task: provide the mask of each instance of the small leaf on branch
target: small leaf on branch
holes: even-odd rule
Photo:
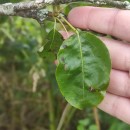
[[[44,45],[44,50],[48,51],[49,50],[50,50],[55,53],[57,54],[58,51],[63,41],[63,37],[62,36],[57,30],[53,29],[48,33],[47,38],[47,42],[45,46]]]
[[[73,106],[80,109],[86,108],[88,106],[96,106],[103,100],[104,94],[103,94],[106,90],[108,86],[111,67],[111,63],[109,54],[107,49],[105,45],[97,37],[90,33],[85,32],[81,31],[77,37],[77,33],[69,38],[69,39],[65,40],[60,48],[58,55],[58,60],[59,64],[56,71],[56,78],[61,92],[67,101]],[[66,48],[63,47],[66,46]]]
[[[63,41],[63,37],[62,36],[57,30],[53,29],[48,33],[48,34],[46,38],[46,43],[42,52],[38,52],[40,53],[40,57],[41,56],[44,58],[52,58],[53,60],[56,59],[56,56],[61,45]]]

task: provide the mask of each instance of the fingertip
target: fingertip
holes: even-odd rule
[[[83,7],[76,7],[71,10],[68,15],[68,20],[73,26],[83,29],[89,29],[88,26],[90,20],[90,16],[89,18],[92,9],[97,8],[99,7],[85,6],[81,6]]]
[[[68,20],[72,25],[76,27],[82,28],[85,26],[82,24],[84,19],[83,18],[81,14],[83,11],[83,7],[77,7],[73,9],[72,9],[68,15]]]
[[[75,21],[75,17],[78,12],[79,14],[79,8],[81,7],[77,7],[73,8],[69,13],[68,16],[68,20],[71,24],[72,23]]]
[[[71,32],[59,31],[59,32],[63,37],[63,39],[67,39],[68,38],[75,33]]]

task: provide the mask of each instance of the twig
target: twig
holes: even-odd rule
[[[98,113],[98,111],[96,107],[94,107],[93,110],[93,112],[95,120],[98,130],[101,130],[99,118]]]
[[[67,130],[67,128],[73,118],[74,115],[77,109],[73,107],[70,111],[66,119],[63,130]]]
[[[49,107],[49,112],[50,126],[50,130],[55,130],[56,129],[55,126],[55,117],[54,108],[54,104],[52,94],[52,90],[50,88],[48,91]]]
[[[56,130],[61,130],[62,127],[64,122],[65,122],[66,117],[70,111],[70,109],[73,107],[68,103],[65,108],[62,114],[60,121]]]
[[[45,9],[47,5],[52,4],[64,4],[74,2],[78,2],[82,1],[83,2],[87,2],[91,3],[95,5],[108,5],[112,7],[115,7],[125,9],[130,9],[130,2],[128,1],[126,1],[122,2],[124,1],[110,0],[34,0],[36,1],[24,2],[14,3],[10,3],[0,4],[0,15],[15,16],[19,16],[28,18],[32,18],[38,20],[38,22],[41,22],[49,16],[49,11],[46,9]]]
[[[26,11],[34,9],[36,10],[37,9],[43,8],[44,7],[46,3],[42,2],[44,1],[38,2],[37,1],[39,0],[34,0],[36,1],[24,2],[14,3],[10,3],[0,4],[0,15],[18,15],[16,14],[22,11],[25,11],[26,9]]]
[[[14,3],[10,3],[0,4],[0,15],[13,16],[19,16],[27,18],[31,18],[35,19],[39,22],[41,22],[48,17],[49,11],[46,9],[45,8],[47,4],[49,4],[47,0],[34,0],[36,1],[24,2]]]
[[[130,2],[126,0],[126,1],[112,0],[92,0],[97,2],[94,3],[101,5],[110,5],[110,6],[119,8],[124,9],[130,9]]]
[[[51,4],[63,4],[73,2],[77,2],[81,1],[88,2],[99,5],[109,5],[114,6],[119,8],[123,8],[130,9],[130,3],[129,1],[125,1],[109,0],[34,0],[36,1],[24,2],[14,3],[10,3],[0,4],[0,15],[19,15],[19,12],[23,12],[23,10],[25,14],[26,13],[30,10],[36,10],[46,7],[46,5]]]

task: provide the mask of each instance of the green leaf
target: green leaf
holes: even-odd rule
[[[45,51],[40,52],[39,50],[38,54],[39,56],[44,58],[45,59],[50,61],[54,61],[56,59],[56,55],[55,57],[54,53],[47,51],[49,52]]]
[[[99,104],[103,99],[104,95],[103,93],[107,88],[109,82],[109,78],[111,67],[111,63],[109,54],[107,49],[105,45],[97,37],[90,33],[85,32],[81,31],[83,32],[80,32],[78,37],[76,34],[72,36],[68,39],[64,41],[59,51],[58,56],[59,65],[57,67],[56,74],[56,78],[61,92],[67,101],[73,106],[80,109],[86,108],[88,106],[95,106]]]
[[[85,127],[85,126],[89,125],[90,122],[89,119],[85,118],[87,119],[78,120],[80,121],[78,123],[83,126]]]
[[[98,130],[98,129],[96,125],[91,125],[89,128],[89,130]]]
[[[51,52],[57,53],[63,41],[63,37],[62,36],[57,30],[53,29],[48,33],[47,38],[47,42],[45,46],[44,45],[44,50],[49,51],[53,51]]]
[[[2,24],[6,22],[6,20],[8,20],[7,16],[0,16],[0,24]]]
[[[48,33],[48,34],[46,38],[46,43],[44,47],[43,46],[43,51],[37,53],[42,57],[48,59],[48,58],[52,60],[56,59],[56,56],[61,45],[63,41],[63,37],[62,36],[57,30],[53,29]]]

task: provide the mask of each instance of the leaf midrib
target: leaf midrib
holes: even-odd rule
[[[85,77],[84,74],[85,76],[84,71],[84,64],[82,51],[82,47],[80,38],[79,33],[80,32],[77,32],[78,40],[78,41],[80,48],[80,52],[81,62],[82,72],[82,76],[83,82],[82,80],[83,88],[83,99],[84,97],[84,87],[85,89],[84,81]]]

